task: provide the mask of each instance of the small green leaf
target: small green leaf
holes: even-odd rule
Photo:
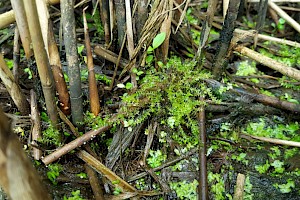
[[[13,60],[5,59],[7,65],[9,69],[13,69],[14,63],[13,65]]]
[[[166,37],[166,33],[164,32],[160,33],[154,38],[152,45],[153,49],[155,49],[159,47],[164,41]]]
[[[279,25],[280,24],[284,24],[285,23],[285,19],[281,18],[278,20]]]
[[[120,180],[114,180],[113,179],[112,184],[119,184],[120,182]]]
[[[87,178],[87,174],[82,172],[78,174],[75,175],[78,177],[82,179],[86,179]]]
[[[179,150],[178,149],[174,149],[175,154],[180,156],[181,155]]]
[[[154,49],[153,50],[152,46],[149,46],[147,50],[147,53],[152,53]]]
[[[81,55],[82,52],[84,48],[84,45],[81,45],[77,47],[78,54]]]
[[[163,67],[164,64],[162,63],[164,62],[158,61],[157,63],[159,67]]]
[[[33,75],[32,77],[32,70],[31,72],[30,68],[26,68],[25,67],[24,72],[28,73],[28,79],[32,79]]]
[[[146,63],[149,64],[153,61],[154,56],[152,55],[148,55],[146,58]]]
[[[123,124],[124,122],[124,127],[129,127],[130,125],[128,121],[124,120]]]
[[[133,84],[129,82],[127,83],[126,84],[125,88],[129,90],[130,89],[133,87]]]
[[[138,72],[139,71],[135,68],[133,68],[132,70],[132,74],[133,73],[137,74]]]
[[[138,71],[137,74],[137,76],[139,76],[145,72],[141,71]]]

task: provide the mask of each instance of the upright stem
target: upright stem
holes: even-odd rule
[[[50,66],[47,54],[45,48],[43,40],[38,17],[37,8],[34,0],[29,0],[24,2],[27,20],[28,21],[29,29],[32,41],[33,48],[39,74],[42,86],[45,99],[46,106],[49,117],[53,125],[56,126],[58,122],[57,110],[55,100],[55,93],[53,85],[53,74],[51,73]]]
[[[72,120],[77,126],[79,122],[82,122],[83,118],[82,94],[80,70],[78,60],[77,47],[75,27],[74,5],[74,0],[61,0],[61,12],[63,27],[64,45],[65,43],[66,56],[68,64],[68,70],[69,80],[70,92],[71,108]]]

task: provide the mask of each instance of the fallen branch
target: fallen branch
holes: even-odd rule
[[[236,47],[235,48],[234,50],[242,54],[243,55],[248,57],[260,63],[285,75],[297,80],[300,81],[300,71],[294,68],[286,66],[286,65],[272,59],[259,53],[248,48],[240,45]]]
[[[300,147],[300,142],[290,141],[278,139],[263,137],[250,135],[248,134],[242,134],[240,135],[242,138],[249,139],[249,137],[254,139],[266,142],[282,145],[284,145],[296,147]]]
[[[104,132],[110,129],[111,127],[111,125],[107,125],[96,130],[92,130],[77,138],[71,142],[65,145],[59,149],[43,158],[42,157],[42,162],[46,165],[47,165],[55,161],[62,156],[68,153],[78,147],[93,139],[94,138],[99,134]]]
[[[84,165],[85,169],[85,170],[88,176],[91,187],[95,197],[95,200],[103,200],[104,198],[103,191],[100,184],[99,180],[95,171],[87,164]]]
[[[252,93],[241,88],[233,88],[235,89],[231,89],[223,94],[224,95],[225,95],[227,99],[231,99],[234,100],[241,97],[241,96],[246,97],[250,100],[254,100],[263,104],[266,105],[285,110],[290,111],[297,113],[300,113],[300,106],[297,104],[286,101],[283,101],[278,98],[274,97],[266,96],[268,95]],[[208,85],[214,89],[219,89],[222,85],[223,87],[225,86],[221,83],[215,80],[211,79],[207,79],[205,80]]]
[[[258,39],[260,39],[268,41],[276,42],[278,43],[287,45],[292,46],[299,48],[300,48],[300,43],[293,41],[288,40],[274,37],[266,35],[260,34],[256,34],[254,30],[252,30],[246,31],[248,30],[235,29],[234,32],[234,34],[240,34],[247,37],[256,37],[257,35]]]
[[[113,52],[106,49],[98,45],[96,47],[95,45],[94,51],[96,55],[100,56],[109,61],[115,64],[117,64],[118,60],[118,55]],[[119,63],[121,67],[126,67],[124,66],[128,65],[129,61],[128,61],[124,59],[120,59],[120,62]]]
[[[123,191],[131,192],[135,192],[136,190],[136,189],[125,181],[104,165],[98,160],[85,151],[83,150],[82,150],[77,153],[77,156],[84,161],[93,168],[104,176],[109,180],[114,183],[115,183],[114,185],[121,187]]]

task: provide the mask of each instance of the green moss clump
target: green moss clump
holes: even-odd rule
[[[158,70],[151,66],[146,70],[145,75],[140,81],[140,87],[132,94],[125,93],[122,98],[124,106],[120,110],[122,114],[119,116],[122,121],[126,121],[126,126],[130,127],[143,122],[151,116],[157,118],[162,125],[171,130],[172,134],[171,137],[177,142],[190,148],[197,145],[198,141],[197,137],[198,133],[198,124],[196,117],[201,105],[205,105],[205,101],[199,99],[201,98],[218,103],[219,101],[212,93],[211,89],[207,87],[204,80],[212,77],[210,73],[206,70],[195,67],[195,63],[191,61],[182,62],[179,57],[174,57],[169,60],[167,64],[162,66]]]

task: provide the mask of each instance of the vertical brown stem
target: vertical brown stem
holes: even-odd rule
[[[198,195],[198,199],[201,200],[207,200],[208,198],[208,190],[207,175],[207,171],[206,148],[206,137],[205,118],[205,110],[203,105],[200,110],[198,115],[199,133],[199,180]],[[202,97],[201,100],[203,100]]]
[[[20,44],[19,40],[20,34],[18,29],[16,26],[15,30],[14,39],[13,56],[13,62],[14,64],[13,68],[13,72],[14,78],[16,83],[18,84],[19,80],[19,70],[20,54]]]
[[[84,30],[85,40],[85,44],[87,55],[87,62],[88,72],[89,88],[90,102],[91,108],[91,112],[96,116],[99,114],[100,110],[100,102],[98,93],[97,84],[95,76],[93,59],[92,54],[89,35],[87,22],[85,14],[85,9],[83,10]]]

